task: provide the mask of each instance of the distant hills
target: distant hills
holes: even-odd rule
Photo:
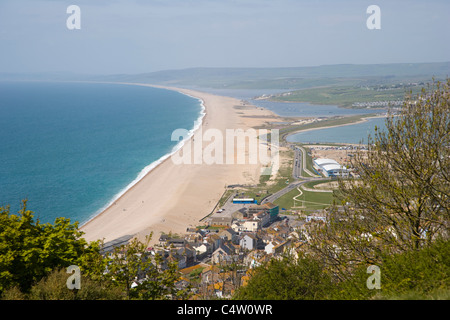
[[[222,88],[273,89],[295,89],[308,88],[313,86],[346,85],[356,84],[363,82],[378,84],[401,81],[419,81],[433,78],[444,78],[450,75],[450,61],[440,63],[412,63],[378,64],[357,65],[349,64],[316,66],[312,67],[272,68],[194,68],[179,70],[171,70],[129,75],[125,74],[104,76],[98,79],[110,81],[136,82],[173,85],[185,85],[203,87]]]
[[[0,73],[0,80],[77,80],[145,83],[178,86],[192,86],[208,88],[255,89],[282,89],[291,90],[325,86],[348,85],[377,85],[402,81],[428,81],[433,77],[440,79],[444,79],[450,75],[450,62],[441,62],[437,63],[403,63],[381,64],[349,64],[327,65],[308,67],[276,68],[193,68],[178,70],[170,70],[136,74],[118,74],[85,76],[87,75],[57,73],[23,74]]]

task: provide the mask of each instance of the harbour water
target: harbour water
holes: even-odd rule
[[[313,143],[351,143],[355,144],[362,143],[367,143],[369,134],[373,138],[375,134],[375,127],[379,130],[384,131],[386,130],[385,121],[386,117],[379,117],[377,118],[370,118],[364,122],[336,127],[325,128],[299,132],[288,136],[286,140],[290,142]]]

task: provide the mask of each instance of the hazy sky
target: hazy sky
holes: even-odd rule
[[[0,72],[64,72],[113,74],[118,73],[137,73],[194,67],[292,67],[347,63],[360,64],[407,62],[441,62],[450,60],[450,0],[436,1],[410,0],[406,1],[354,0],[327,1],[279,0],[37,0],[0,0]],[[365,24],[370,14],[366,13],[367,6],[377,4],[381,10],[381,30],[369,30]],[[67,7],[72,4],[80,6],[81,30],[69,30],[65,24],[70,15],[66,13]]]

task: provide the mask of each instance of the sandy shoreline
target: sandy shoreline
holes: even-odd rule
[[[89,241],[102,239],[106,242],[128,235],[134,235],[141,238],[153,231],[152,243],[157,242],[161,232],[184,233],[188,227],[199,224],[199,220],[210,213],[223,193],[226,185],[235,184],[254,184],[258,182],[262,166],[258,164],[225,164],[175,164],[171,157],[168,157],[123,194],[113,204],[79,228],[84,233],[84,238]],[[273,121],[278,121],[279,117],[270,111],[247,105],[242,109],[234,106],[243,106],[242,101],[234,98],[217,96],[212,94],[185,89],[139,84],[125,83],[132,85],[150,86],[177,91],[202,100],[205,110],[201,127],[196,131],[205,133],[208,129],[220,130],[225,137],[225,129],[248,129]],[[175,155],[180,154],[190,147],[190,143],[186,143]],[[203,151],[209,142],[201,146]],[[189,142],[194,143],[193,136]]]

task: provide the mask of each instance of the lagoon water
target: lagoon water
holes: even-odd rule
[[[288,89],[282,90],[270,90],[230,89],[215,89],[201,88],[200,90],[220,95],[231,96],[240,99],[247,100],[255,106],[265,108],[282,117],[325,117],[379,114],[385,114],[388,109],[355,109],[341,108],[336,105],[315,105],[308,103],[294,103],[276,102],[265,100],[256,100],[253,98],[266,94],[272,94],[289,91]],[[382,130],[385,130],[384,118],[371,118],[366,122],[358,124],[332,128],[319,129],[312,131],[308,131],[290,135],[286,139],[291,142],[298,142],[307,143],[311,142],[324,143],[366,143],[369,133],[373,138],[375,131],[375,125]]]
[[[289,89],[220,89],[189,87],[188,88],[201,91],[208,92],[213,94],[233,97],[235,98],[249,101],[253,105],[267,109],[282,117],[327,117],[338,116],[361,115],[385,113],[387,109],[358,109],[342,108],[335,105],[318,105],[302,102],[279,102],[254,99],[259,96],[280,93],[289,91]]]
[[[0,206],[10,205],[12,214],[19,210],[22,199],[28,198],[28,207],[41,222],[53,222],[56,217],[64,216],[83,223],[96,214],[122,192],[171,152],[177,141],[171,141],[171,134],[176,128],[191,129],[202,114],[203,106],[199,100],[173,91],[140,86],[116,84],[81,83],[12,82],[0,82]]]
[[[381,113],[386,111],[383,109],[357,109],[341,108],[335,105],[315,105],[308,103],[295,103],[275,102],[264,100],[251,100],[252,104],[268,109],[283,117],[330,117],[340,115],[346,116],[353,115],[361,115]]]
[[[385,121],[386,117],[382,117],[378,118],[371,118],[364,122],[360,123],[347,125],[343,126],[326,128],[307,131],[292,134],[287,137],[287,141],[291,142],[312,143],[367,143],[369,133],[373,139],[375,132],[375,127],[382,131],[386,131]]]

